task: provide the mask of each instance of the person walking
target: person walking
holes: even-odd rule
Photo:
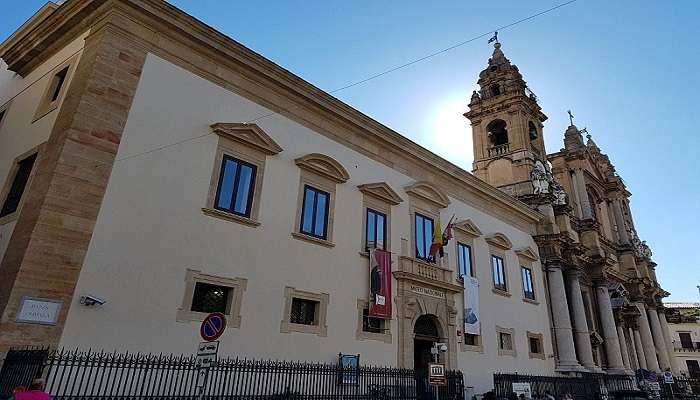
[[[14,400],[51,400],[51,396],[44,391],[45,385],[45,381],[42,379],[35,379],[26,391],[21,392],[14,394]]]

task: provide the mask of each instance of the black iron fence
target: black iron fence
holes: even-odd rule
[[[579,376],[544,376],[496,373],[494,377],[494,390],[497,398],[510,398],[513,391],[513,383],[529,383],[533,398],[545,398],[545,394],[548,392],[558,399],[570,394],[574,399],[588,400],[605,398],[608,392],[627,390],[636,390],[637,388],[634,378],[626,375],[586,374]]]
[[[373,366],[343,367],[336,363],[319,363],[222,358],[204,373],[198,367],[194,356],[159,355],[135,353],[109,353],[86,351],[10,350],[0,373],[0,400],[9,397],[16,386],[27,385],[36,377],[45,377],[48,392],[57,400],[119,399],[194,399],[201,395],[204,399],[277,400],[318,399],[431,399],[450,400],[463,399],[463,377],[460,371],[447,371],[447,385],[439,387],[439,393],[423,378],[417,378],[414,370]]]
[[[683,376],[674,376],[673,383],[665,383],[663,375],[659,375],[658,380],[660,392],[660,397],[663,399],[696,399],[700,400],[700,378],[694,378]]]

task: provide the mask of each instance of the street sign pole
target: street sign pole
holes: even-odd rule
[[[217,312],[209,314],[202,322],[200,329],[200,335],[204,341],[198,344],[196,361],[197,373],[197,379],[196,383],[197,389],[197,398],[200,400],[204,399],[205,392],[210,368],[216,365],[219,345],[218,339],[223,333],[226,327],[226,320],[224,314]]]

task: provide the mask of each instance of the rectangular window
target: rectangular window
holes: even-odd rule
[[[479,341],[479,335],[465,333],[464,338],[465,340],[465,344],[471,346],[477,346],[480,344]]]
[[[295,324],[312,325],[316,325],[316,314],[319,304],[319,302],[311,300],[297,298],[293,298],[291,306],[290,322]]]
[[[541,348],[541,344],[539,339],[534,337],[529,337],[529,341],[530,353],[537,354],[541,353],[542,349]]]
[[[67,66],[53,76],[52,83],[51,82],[52,87],[51,92],[51,96],[49,102],[52,103],[56,101],[59,97],[62,88],[66,78],[69,67]]]
[[[246,217],[250,217],[255,182],[256,166],[252,164],[239,160],[224,154],[221,169],[215,202],[215,208],[224,211]]]
[[[508,351],[512,351],[513,349],[512,339],[512,335],[508,333],[502,332],[498,332],[499,338],[499,348],[502,350]]]
[[[460,242],[458,242],[457,247],[458,264],[460,276],[464,276],[473,277],[473,273],[471,257],[471,248],[470,246]]]
[[[365,248],[367,252],[372,248],[386,250],[386,215],[382,213],[369,208],[366,209],[366,241]]]
[[[532,277],[532,269],[522,266],[521,267],[522,276],[523,290],[524,296],[526,299],[535,300],[535,295],[533,282]]]
[[[504,262],[503,258],[493,255],[492,255],[491,259],[493,280],[495,289],[503,291],[507,291],[506,279],[505,275]]]
[[[302,208],[300,232],[312,236],[325,240],[327,237],[327,229],[329,202],[330,194],[305,184]]]
[[[216,312],[220,312],[226,314],[228,310],[231,297],[231,293],[232,289],[229,287],[211,284],[196,281],[192,300],[191,311],[207,313]]]
[[[430,257],[429,251],[432,243],[434,222],[433,219],[417,213],[415,215],[415,234],[416,254],[416,258],[422,259],[428,261]]]
[[[384,320],[379,318],[371,317],[369,315],[369,311],[366,307],[363,310],[363,331],[371,333],[383,333],[385,329],[384,328]]]
[[[29,179],[34,164],[37,157],[37,153],[35,153],[30,156],[18,162],[16,172],[1,209],[0,210],[0,218],[15,212],[19,206],[22,197]]]

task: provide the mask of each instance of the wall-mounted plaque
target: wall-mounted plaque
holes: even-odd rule
[[[22,297],[16,316],[16,322],[50,325],[55,325],[57,321],[60,310],[62,306],[62,300],[57,300],[29,297]]]

